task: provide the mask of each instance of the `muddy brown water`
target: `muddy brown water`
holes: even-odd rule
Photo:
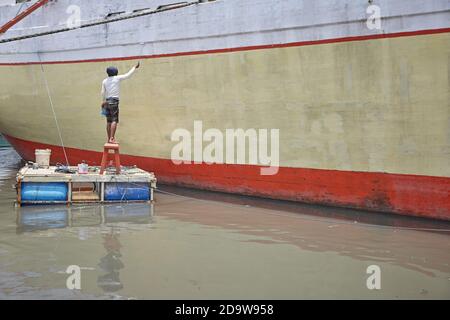
[[[351,210],[307,205],[161,186],[154,204],[118,204],[111,205],[14,207],[15,191],[12,187],[17,169],[21,166],[21,160],[11,148],[0,149],[0,299],[311,299],[315,298],[336,299],[450,299],[450,223]],[[369,290],[367,286],[367,267],[377,265],[380,271],[380,289]],[[80,289],[67,289],[67,268],[74,265],[80,268]]]

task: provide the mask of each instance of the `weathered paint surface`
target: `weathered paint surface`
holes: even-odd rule
[[[177,127],[192,130],[194,120],[202,120],[204,128],[217,128],[223,131],[227,128],[280,128],[280,166],[340,170],[369,171],[450,177],[448,122],[449,117],[447,68],[450,38],[450,33],[439,34],[308,46],[142,60],[142,67],[133,78],[123,83],[122,94],[121,124],[119,135],[123,153],[169,159],[174,143],[170,141],[170,135]],[[45,65],[44,68],[64,141],[67,146],[80,149],[100,150],[104,141],[103,118],[99,115],[100,85],[109,62]],[[56,145],[60,143],[40,66],[2,66],[0,93],[2,99],[0,126],[3,132],[13,137]],[[137,61],[114,61],[124,72]]]
[[[315,1],[285,1],[274,11],[269,10],[271,1],[220,1],[198,6],[170,15],[155,16],[143,24],[150,32],[137,35],[130,22],[114,24],[107,30],[73,31],[73,37],[61,35],[25,41],[0,47],[0,128],[24,157],[32,157],[29,148],[42,144],[60,145],[40,66],[36,61],[42,60],[65,145],[71,148],[71,159],[96,161],[96,151],[101,149],[104,139],[103,119],[99,115],[100,85],[106,67],[114,62],[124,72],[141,56],[142,67],[134,77],[123,84],[119,136],[122,152],[147,169],[154,170],[162,181],[211,189],[288,199],[341,205],[442,218],[449,218],[450,154],[448,72],[449,68],[450,38],[448,27],[448,3],[444,1],[410,2],[407,8],[395,1],[381,4],[386,9],[385,30],[373,32],[364,27],[366,1],[352,5],[344,1],[323,1],[336,9],[324,17],[327,7]],[[169,159],[173,144],[169,137],[176,128],[192,129],[194,120],[202,120],[204,128],[257,128],[280,128],[280,173],[271,177],[260,177],[255,167],[245,165],[191,166],[173,166]],[[316,21],[309,29],[310,15],[329,21]],[[131,41],[119,50],[113,51],[126,37]],[[206,28],[213,23],[224,24],[221,28]],[[379,35],[383,32],[394,32],[395,36]],[[41,53],[38,58],[35,52],[37,47]],[[238,35],[235,28],[242,28]]]

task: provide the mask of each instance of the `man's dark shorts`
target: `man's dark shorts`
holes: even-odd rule
[[[119,99],[109,98],[107,100],[107,105],[105,109],[106,113],[107,122],[110,123],[114,122],[118,123],[119,121]]]

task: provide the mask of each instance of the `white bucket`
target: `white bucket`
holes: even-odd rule
[[[51,150],[49,149],[36,149],[35,152],[35,160],[38,165],[42,167],[49,167],[50,161]]]

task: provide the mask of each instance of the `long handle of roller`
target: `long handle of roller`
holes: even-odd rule
[[[13,26],[18,23],[36,10],[46,4],[49,0],[40,0],[28,8],[6,23],[2,26],[0,28],[0,34],[3,34]]]

